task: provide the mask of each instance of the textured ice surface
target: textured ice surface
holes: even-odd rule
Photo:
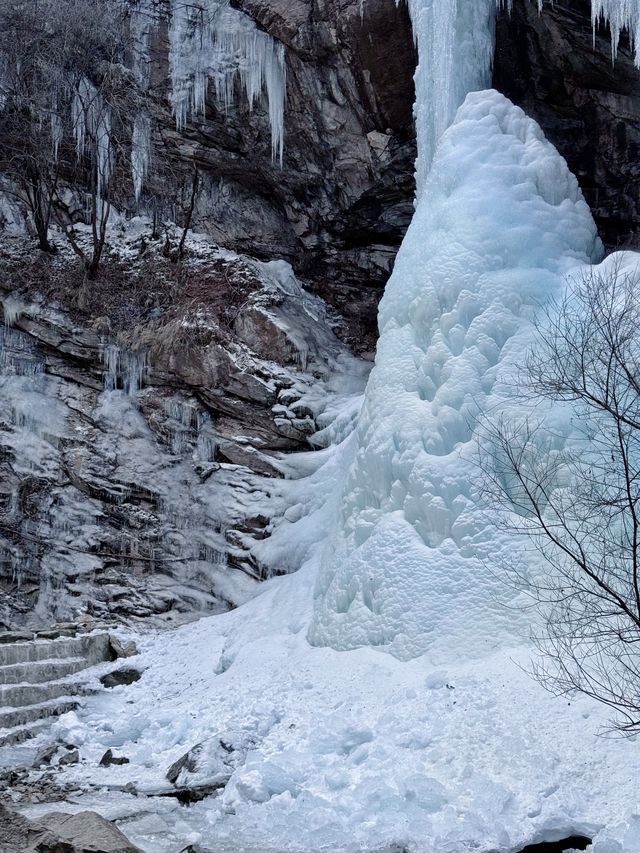
[[[441,141],[418,208],[400,251],[379,311],[380,340],[358,428],[358,449],[346,478],[339,530],[324,559],[318,582],[316,608],[310,639],[339,648],[367,645],[383,646],[402,658],[429,651],[445,656],[502,642],[514,626],[514,616],[495,602],[501,584],[484,561],[494,562],[502,547],[513,547],[494,530],[494,520],[483,513],[472,487],[475,420],[482,410],[507,406],[501,376],[518,363],[530,342],[530,322],[537,306],[563,286],[563,273],[598,256],[599,246],[594,223],[574,177],[536,123],[497,92],[471,94]]]

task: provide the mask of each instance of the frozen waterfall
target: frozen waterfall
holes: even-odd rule
[[[470,3],[457,0],[410,0],[409,5],[413,28],[418,48],[419,62],[415,77],[416,89],[415,117],[419,143],[416,170],[417,196],[422,192],[438,141],[453,119],[468,92],[485,89],[490,86],[494,44],[496,0],[476,0]]]
[[[496,3],[492,0],[413,0],[412,13],[420,57],[417,75],[418,205],[380,306],[378,350],[357,429],[355,454],[345,479],[336,534],[326,547],[317,583],[311,641],[341,649],[364,645],[384,647],[399,657],[409,658],[426,651],[443,660],[452,644],[459,653],[480,652],[510,639],[519,629],[512,613],[497,606],[501,585],[488,564],[513,544],[482,511],[471,481],[478,415],[490,409],[513,407],[504,375],[522,358],[531,338],[531,321],[538,305],[562,290],[565,272],[599,259],[601,249],[594,223],[574,176],[535,122],[494,90],[470,94],[447,131],[457,107],[474,88],[486,89],[490,76]]]
[[[419,196],[429,171],[438,140],[450,124],[468,92],[486,89],[490,86],[495,36],[495,19],[498,9],[511,10],[515,0],[409,0],[409,8],[418,49],[419,63],[416,73],[416,101],[414,109],[417,129],[420,140],[416,170],[417,195]],[[599,24],[608,24],[611,30],[612,58],[616,56],[622,30],[627,30],[635,50],[636,65],[640,66],[640,0],[591,0],[594,39]],[[541,13],[546,0],[517,0],[536,3]]]
[[[504,413],[512,405],[502,375],[522,358],[530,339],[530,322],[538,304],[563,288],[563,274],[574,266],[598,259],[600,248],[595,226],[574,176],[535,123],[495,90],[469,95],[453,126],[444,134],[380,307],[378,351],[357,430],[357,450],[345,483],[338,533],[325,555],[319,577],[311,641],[340,648],[368,645],[384,646],[399,657],[412,657],[428,650],[440,659],[447,656],[446,647],[454,643],[457,653],[480,652],[510,636],[515,616],[495,604],[502,585],[484,561],[493,561],[514,543],[495,529],[495,520],[485,516],[472,485],[475,421],[480,412],[497,407]]]

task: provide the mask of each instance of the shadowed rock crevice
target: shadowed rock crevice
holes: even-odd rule
[[[528,845],[517,852],[519,853],[563,853],[566,851],[587,850],[592,843],[591,839],[583,835],[573,835],[557,841],[549,842],[542,842]]]
[[[600,27],[593,42],[590,0],[562,0],[545,4],[542,13],[528,0],[515,0],[510,16],[506,11],[500,14],[497,29],[497,43],[493,85],[540,123],[546,135],[565,158],[579,181],[605,243],[612,247],[638,244],[640,225],[640,72],[635,66],[627,35],[623,36],[615,64],[612,60],[609,28]]]

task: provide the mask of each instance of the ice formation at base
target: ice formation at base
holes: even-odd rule
[[[310,640],[342,649],[362,645],[383,646],[402,658],[428,651],[442,656],[453,643],[457,654],[486,650],[486,644],[503,642],[513,629],[514,616],[495,602],[500,585],[485,559],[494,564],[502,548],[513,547],[496,532],[493,519],[486,517],[472,488],[474,425],[479,413],[491,406],[506,410],[510,389],[503,376],[522,357],[530,340],[530,321],[538,305],[563,286],[563,275],[573,266],[598,259],[600,248],[594,223],[574,176],[535,122],[496,91],[470,94],[453,124],[442,139],[412,223],[404,241],[379,310],[380,340],[358,427],[358,450],[346,478],[339,530],[321,569]]]

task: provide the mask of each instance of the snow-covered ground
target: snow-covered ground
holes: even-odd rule
[[[634,816],[640,797],[640,758],[635,741],[599,737],[595,734],[605,719],[601,709],[585,699],[551,697],[518,666],[529,661],[526,649],[504,649],[478,662],[453,661],[445,668],[433,666],[428,655],[406,662],[368,648],[344,652],[310,646],[304,635],[311,608],[312,566],[301,573],[268,582],[261,596],[234,612],[142,639],[144,653],[136,662],[148,667],[138,683],[92,699],[82,717],[70,712],[55,725],[58,736],[79,745],[84,764],[66,770],[64,778],[99,789],[75,800],[75,809],[94,808],[110,817],[122,818],[121,828],[148,853],[175,853],[195,840],[214,850],[264,849],[302,851],[373,850],[393,842],[426,852],[515,851],[527,843],[579,833],[597,837],[594,853],[636,853],[640,848],[640,818]],[[184,808],[171,799],[145,799],[105,789],[133,782],[140,791],[167,788],[165,774],[170,765],[196,743],[220,738],[251,743],[244,763],[236,769],[221,796]],[[97,765],[106,748],[132,759],[129,765],[106,768]],[[29,810],[32,815],[51,808],[51,804]],[[631,828],[616,830],[628,818]],[[207,780],[206,770],[194,782]]]

